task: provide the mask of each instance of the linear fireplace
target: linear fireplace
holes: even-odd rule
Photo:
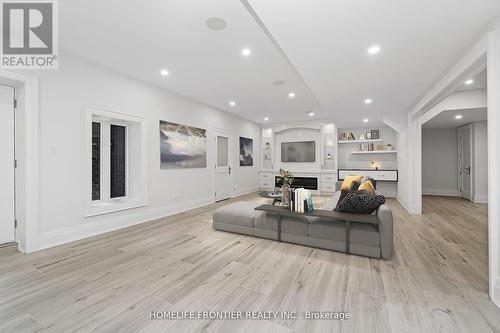
[[[318,190],[318,178],[314,177],[294,177],[294,180],[290,187],[293,188],[301,188],[313,190]],[[277,176],[275,178],[275,186],[280,188],[283,184],[282,183],[281,177]]]

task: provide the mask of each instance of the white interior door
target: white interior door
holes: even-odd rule
[[[226,131],[216,129],[215,132],[216,157],[215,174],[215,201],[227,199],[231,197],[231,163],[232,159],[231,152],[231,134]]]
[[[466,199],[471,200],[472,179],[471,174],[471,142],[472,144],[471,135],[471,130],[470,126],[466,126],[459,128],[459,181],[460,193],[461,197]]]
[[[15,192],[14,165],[14,155],[15,119],[14,108],[13,104],[14,98],[14,89],[10,87],[0,86],[0,177],[0,244],[11,242],[15,240],[15,228],[14,223],[15,215],[14,190]]]

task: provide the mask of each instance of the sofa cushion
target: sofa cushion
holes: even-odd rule
[[[269,214],[265,212],[261,212],[261,214],[256,215],[255,219],[254,220],[254,228],[269,230],[277,231],[277,215],[273,214]]]
[[[348,193],[339,201],[335,210],[346,213],[363,214],[371,214],[381,205],[385,202],[385,197],[374,193],[367,193],[365,190],[360,191]]]
[[[342,183],[341,188],[341,190],[348,191],[353,190],[351,189],[353,181],[354,182],[360,182],[363,177],[364,176],[347,176]]]
[[[371,181],[365,181],[365,182],[361,184],[358,188],[358,190],[365,190],[369,193],[375,193],[375,189]]]
[[[213,214],[213,218],[214,222],[252,227],[254,227],[254,217],[260,212],[255,210],[255,208],[258,204],[251,202],[240,201],[219,208],[215,210]]]
[[[284,216],[282,216],[281,229],[282,233],[285,233],[299,235],[308,235],[308,227],[309,223],[305,222],[305,221],[288,217]]]
[[[345,223],[340,221],[329,221],[319,220],[316,222],[308,225],[309,236],[314,238],[318,238],[331,240],[338,241],[345,241]]]
[[[359,244],[367,246],[380,246],[380,235],[378,231],[376,226],[372,224],[364,223],[350,222],[350,243],[355,244]]]
[[[371,185],[372,183],[374,189],[376,190],[376,187],[377,181],[370,177],[363,177],[361,181],[361,184],[365,183],[367,181],[371,182]]]
[[[337,191],[329,198],[327,200],[324,204],[320,209],[323,210],[334,210],[340,197],[341,193],[341,191]]]

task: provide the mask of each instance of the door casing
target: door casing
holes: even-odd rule
[[[234,148],[232,132],[224,129],[214,128],[214,147],[215,157],[213,162],[214,164],[213,180],[214,192],[213,196],[215,202],[231,198],[233,191],[232,192],[233,186],[233,152]],[[228,143],[228,152],[228,165],[220,167],[217,165],[218,159],[218,151],[217,140],[218,136],[227,137]],[[227,174],[228,179],[227,180],[227,191],[225,192],[218,190],[217,184],[218,180]]]
[[[474,175],[473,160],[474,156],[473,141],[473,128],[471,124],[469,124],[458,128],[458,190],[461,197],[466,199],[472,201],[473,196],[474,182]],[[468,144],[469,152],[469,156],[468,167],[467,171],[463,159],[464,145],[463,147],[464,134],[469,136]],[[464,184],[464,178],[465,172],[468,172],[469,176],[468,184]],[[466,189],[468,185],[468,192]]]

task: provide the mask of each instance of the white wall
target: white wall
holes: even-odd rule
[[[235,194],[251,191],[258,188],[257,174],[260,163],[260,127],[256,124],[172,93],[63,54],[60,60],[59,70],[35,71],[40,80],[40,189],[40,232],[39,247],[46,247],[167,215],[212,202],[213,196],[212,168],[214,161],[213,131],[214,127],[231,130],[233,134],[233,162]],[[84,107],[93,107],[147,118],[148,140],[148,205],[145,207],[84,219],[85,188],[85,172],[83,126]],[[207,167],[198,169],[160,170],[159,119],[207,129]],[[239,135],[254,139],[254,167],[240,167],[238,161]]]
[[[457,128],[448,128],[444,129],[426,129],[422,131],[422,190],[423,194],[456,196],[459,195],[458,190],[458,145],[457,140],[458,132]]]
[[[488,167],[487,144],[487,122],[475,122],[473,125],[473,145],[474,143],[473,160],[474,185],[473,194],[473,201],[480,203],[488,203]]]
[[[398,152],[397,156],[398,170],[398,175],[397,198],[403,207],[408,210],[409,202],[409,185],[408,154],[408,129],[403,127],[396,135],[396,145]]]

